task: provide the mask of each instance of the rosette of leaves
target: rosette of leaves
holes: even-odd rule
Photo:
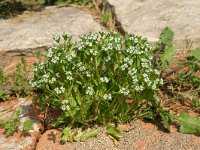
[[[114,123],[114,124],[129,122],[133,117],[144,116],[154,118],[156,114],[156,110],[160,103],[154,100],[154,92],[157,88],[158,85],[162,84],[162,79],[159,78],[160,71],[153,68],[152,61],[152,51],[147,39],[136,35],[127,35],[123,38],[119,33],[113,32],[106,32],[103,31],[95,33],[91,33],[81,36],[79,40],[73,43],[70,36],[66,35],[54,37],[54,46],[49,49],[45,61],[36,65],[33,70],[34,74],[34,78],[30,82],[31,86],[38,89],[37,97],[35,103],[45,110],[61,109],[62,113],[58,118],[56,125],[63,124],[70,127],[83,126],[87,126],[92,124],[103,125]]]

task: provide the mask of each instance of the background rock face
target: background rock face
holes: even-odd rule
[[[151,41],[156,41],[158,38],[163,28],[167,26],[173,30],[175,34],[174,39],[174,43],[175,47],[179,50],[186,50],[186,39],[189,39],[193,41],[192,48],[200,47],[200,1],[198,0],[139,0],[104,0],[114,9],[110,9],[115,16],[117,20],[121,23],[122,27],[125,32],[137,34],[146,37]]]
[[[9,57],[20,55],[31,55],[36,48],[44,48],[49,47],[52,43],[52,39],[53,35],[61,35],[62,33],[66,33],[73,36],[74,39],[77,39],[81,35],[90,32],[98,31],[102,29],[102,28],[99,24],[95,22],[92,16],[84,12],[74,8],[68,7],[57,8],[55,7],[47,7],[46,9],[40,12],[27,12],[14,18],[6,20],[0,20],[0,62],[1,66]]]

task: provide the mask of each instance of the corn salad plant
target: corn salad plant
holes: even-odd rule
[[[155,109],[159,103],[153,99],[154,92],[161,83],[162,85],[162,79],[159,78],[160,71],[154,68],[152,64],[152,51],[150,46],[146,39],[140,36],[134,35],[126,35],[125,38],[121,37],[119,33],[113,32],[103,32],[93,33],[81,36],[79,41],[73,43],[70,36],[65,35],[54,38],[54,46],[49,49],[45,61],[36,65],[34,69],[34,77],[30,82],[31,86],[40,90],[37,95],[39,97],[39,101],[35,101],[35,103],[44,109],[51,109],[60,108],[59,111],[62,111],[62,115],[59,117],[58,121],[72,127],[85,126],[92,124],[104,125],[112,123],[118,124],[127,122],[137,116],[144,116],[153,117],[155,114]]]
[[[128,122],[135,118],[141,117],[145,118],[154,119],[159,115],[162,119],[164,126],[168,129],[172,119],[178,120],[183,131],[192,133],[200,131],[199,121],[198,118],[191,118],[187,113],[179,116],[171,115],[160,107],[160,101],[156,94],[157,87],[163,84],[163,81],[160,77],[160,72],[153,64],[153,52],[146,38],[132,34],[126,34],[124,38],[118,32],[107,32],[101,31],[80,36],[78,41],[72,43],[72,37],[65,34],[62,36],[54,37],[54,46],[50,48],[44,62],[38,64],[33,68],[34,77],[30,82],[31,86],[38,90],[34,103],[46,111],[57,111],[61,113],[56,121],[51,124],[55,127],[60,126],[65,127],[61,136],[62,141],[83,141],[97,134],[98,130],[91,130],[82,136],[82,129],[88,128],[94,125],[100,125],[107,126],[107,133],[118,140],[122,136],[122,132],[112,126],[114,123],[116,128],[119,123],[122,124]]]

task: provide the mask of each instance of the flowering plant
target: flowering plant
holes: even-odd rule
[[[134,35],[126,35],[123,38],[119,33],[113,32],[106,32],[103,31],[95,33],[91,33],[81,36],[79,40],[75,42],[72,42],[71,37],[67,35],[60,36],[54,38],[54,46],[49,49],[45,61],[36,65],[34,69],[34,77],[30,82],[31,86],[40,90],[37,95],[40,100],[35,102],[43,109],[52,109],[59,108],[62,113],[57,122],[63,122],[67,120],[66,125],[76,126],[93,124],[104,125],[111,123],[124,123],[138,116],[152,116],[155,112],[154,110],[157,104],[153,98],[154,92],[159,85],[162,84],[162,79],[159,78],[160,71],[154,68],[152,61],[152,51],[150,46],[146,39],[140,36]]]

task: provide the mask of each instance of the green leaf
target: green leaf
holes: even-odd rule
[[[192,56],[199,61],[200,61],[200,48],[198,48],[196,49],[191,51],[191,52],[187,55]]]
[[[188,112],[185,111],[181,113],[180,116],[172,116],[176,119],[177,119],[180,125],[179,130],[182,133],[200,133],[200,119],[197,117],[193,117],[189,116]]]
[[[111,136],[115,139],[119,141],[120,139],[121,137],[122,139],[123,133],[124,132],[114,127],[107,127],[106,130],[107,130],[106,133]]]
[[[159,42],[166,45],[171,45],[172,43],[173,38],[174,34],[172,30],[168,27],[164,28],[160,36],[160,38]]]
[[[159,113],[162,119],[162,124],[163,122],[164,127],[170,131],[170,128],[171,118],[169,117],[170,116],[162,113]]]
[[[89,51],[85,50],[85,52],[84,50],[85,54],[90,55]]]
[[[71,138],[72,133],[71,132],[71,127],[66,127],[63,131],[61,135],[61,139],[63,142],[72,141]]]
[[[111,17],[111,13],[105,13],[107,14],[103,14],[103,22],[108,23],[108,21],[109,21]]]
[[[40,4],[41,5],[45,4],[45,0],[38,0],[38,1]]]
[[[33,123],[31,119],[26,120],[23,124],[23,128],[22,131],[25,132],[29,132],[27,131],[33,130]]]
[[[154,100],[155,99],[154,96],[154,91],[150,89],[147,89],[143,91],[142,92],[140,96],[141,101],[143,99],[150,100]]]
[[[161,56],[160,59],[163,64],[165,64],[165,63],[170,61],[176,53],[176,50],[172,47],[174,46],[169,46],[168,48],[167,46],[167,50],[166,48],[164,52]]]
[[[81,136],[82,136],[83,132],[82,134],[82,129],[80,128],[75,132],[73,134],[73,140],[75,141],[79,141]]]
[[[0,128],[5,126],[5,121],[1,119],[0,120]]]
[[[90,138],[96,136],[98,134],[98,130],[96,129],[91,131],[90,131],[82,136],[81,135],[80,141],[84,142],[85,141]]]

